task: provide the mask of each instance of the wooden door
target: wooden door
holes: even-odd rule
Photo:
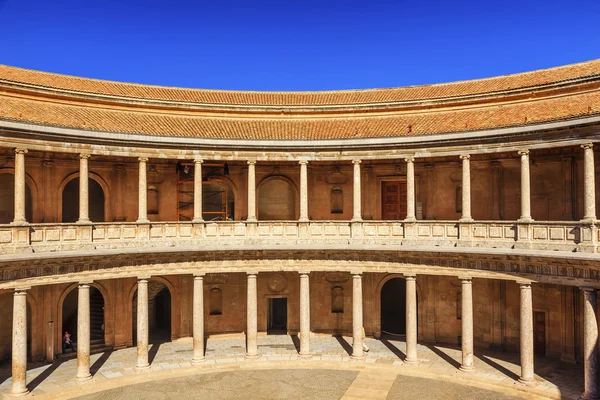
[[[406,194],[406,182],[394,181],[382,181],[382,219],[385,220],[401,220],[406,218],[407,207]]]
[[[534,312],[534,349],[535,355],[545,356],[546,350],[546,329],[545,312]]]

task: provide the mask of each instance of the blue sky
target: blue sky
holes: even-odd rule
[[[600,0],[589,0],[417,1],[298,1],[292,0],[241,2],[230,1],[80,0],[0,0],[0,63],[34,69],[105,79],[173,86],[253,90],[316,90],[407,86],[493,76],[600,58]]]

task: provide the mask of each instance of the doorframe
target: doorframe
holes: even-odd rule
[[[545,308],[538,308],[534,307],[533,310],[534,316],[533,314],[533,319],[532,324],[533,322],[534,338],[534,355],[535,353],[535,312],[540,312],[544,313],[545,336],[545,357],[548,356],[549,342],[549,332],[548,325],[549,313],[549,309]]]
[[[375,215],[378,215],[378,220],[382,220],[382,182],[397,182],[406,183],[407,179],[406,175],[380,175],[382,176],[377,176],[376,181],[377,190],[376,199],[376,211]],[[415,212],[416,210],[416,205],[420,200],[420,175],[415,173]]]
[[[288,301],[289,299],[289,295],[285,294],[280,294],[282,295],[268,295],[264,297],[267,301],[266,324],[266,330],[267,334],[270,329],[269,326],[271,310],[270,309],[270,305],[271,299],[280,298],[285,298],[286,300],[286,327],[285,329],[287,334],[290,334],[289,325],[289,318],[290,310],[289,306],[290,302]]]

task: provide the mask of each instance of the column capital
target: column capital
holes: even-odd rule
[[[147,281],[151,279],[151,276],[141,276],[137,277],[138,282],[149,282]]]
[[[205,273],[196,273],[192,276],[194,276],[194,280],[203,280],[205,275]]]
[[[470,158],[470,154],[462,154],[458,157],[462,160],[469,160]]]
[[[308,276],[310,275],[310,271],[298,271],[298,272],[301,277],[304,276]]]
[[[79,281],[78,284],[79,287],[86,286],[90,287],[89,286],[93,283],[93,280],[89,280],[87,281]]]
[[[26,292],[32,288],[30,287],[23,287],[21,288],[15,288],[14,291],[14,296],[24,296],[28,293]]]
[[[593,147],[593,143],[589,142],[591,143],[585,143],[581,145],[581,148],[586,149],[592,149]]]
[[[404,158],[405,162],[410,163],[414,163],[415,159],[415,157],[413,156],[408,156]]]
[[[201,158],[194,158],[194,163],[197,164],[201,164],[205,161]]]
[[[298,161],[300,165],[307,165],[309,163],[308,160],[303,160],[305,159],[301,160]]]
[[[521,149],[523,150],[518,150],[518,153],[521,157],[528,156],[530,152],[529,149]]]
[[[416,274],[403,274],[403,276],[404,276],[406,280],[415,280],[416,278]]]
[[[148,157],[139,157],[138,160],[140,162],[146,162],[148,161]]]
[[[247,272],[247,277],[250,278],[256,278],[258,274],[257,272]]]
[[[531,288],[532,284],[532,282],[528,281],[523,281],[517,280],[516,283],[519,284],[520,288],[523,289]]]
[[[24,148],[15,148],[15,154],[24,154],[28,153],[28,149]]]
[[[362,160],[358,159],[353,159],[352,162],[354,165],[358,165],[361,164]]]
[[[257,160],[253,159],[249,159],[251,160],[247,160],[247,164],[250,165],[255,165],[257,162]]]
[[[91,156],[91,154],[89,153],[80,153],[79,156],[80,159],[89,159]]]
[[[472,283],[472,279],[474,279],[470,276],[458,276],[458,279],[463,283]]]
[[[354,280],[355,279],[360,279],[362,278],[362,274],[364,273],[361,272],[353,272],[351,273]]]

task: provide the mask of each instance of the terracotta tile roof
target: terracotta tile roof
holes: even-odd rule
[[[381,89],[310,92],[264,92],[191,89],[145,85],[98,80],[30,70],[0,65],[0,83],[24,84],[34,87],[89,94],[139,99],[185,102],[201,104],[265,106],[308,106],[378,104],[434,99],[497,93],[525,88],[532,88],[589,77],[600,77],[600,59],[591,61],[536,71],[490,78],[441,84]]]
[[[471,108],[461,108],[419,112],[402,112],[379,115],[364,113],[357,113],[350,116],[322,116],[298,118],[284,116],[275,118],[255,116],[232,117],[190,112],[186,114],[166,113],[143,110],[114,109],[95,104],[68,104],[50,101],[46,98],[36,99],[19,98],[0,93],[0,119],[47,125],[100,131],[169,136],[238,139],[296,140],[392,137],[457,132],[515,126],[566,119],[589,115],[600,114],[600,90],[530,101]]]

